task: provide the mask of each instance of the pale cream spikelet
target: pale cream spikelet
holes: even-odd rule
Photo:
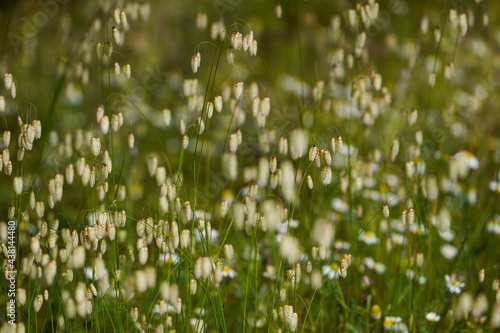
[[[468,24],[467,15],[466,13],[462,13],[459,17],[459,25],[460,31],[462,36],[465,36],[467,32],[468,28]]]
[[[265,187],[267,184],[269,180],[269,161],[265,157],[261,157],[258,162],[257,173],[257,179],[259,186]]]
[[[169,205],[168,201],[166,197],[161,196],[161,197],[158,198],[158,202],[160,211],[164,214],[167,214],[169,210]]]
[[[149,251],[147,246],[145,246],[139,249],[139,263],[143,265],[147,262],[149,254]]]
[[[181,145],[184,150],[186,150],[189,144],[189,137],[188,135],[184,135],[182,139],[182,141]]]
[[[171,110],[167,108],[166,108],[162,110],[162,114],[164,123],[166,127],[170,126],[172,117]]]
[[[135,138],[133,133],[131,132],[129,132],[127,136],[127,141],[129,149],[133,149],[135,144]]]
[[[125,12],[123,10],[120,12],[120,16],[121,24],[124,30],[127,31],[129,30],[129,26],[127,17]]]
[[[373,87],[376,91],[380,91],[380,90],[382,86],[382,79],[381,74],[375,72],[371,78],[372,83]]]
[[[307,183],[309,189],[312,190],[314,186],[313,181],[313,180],[310,174],[309,173],[306,177]]]
[[[120,11],[120,9],[119,8],[115,8],[113,12],[114,19],[116,24],[119,25],[121,24]]]
[[[33,191],[31,191],[29,197],[29,204],[31,209],[34,210],[36,205],[36,199],[35,195]],[[2,165],[1,163],[0,161],[0,165]]]
[[[334,222],[329,219],[319,219],[315,221],[315,223],[311,235],[312,239],[321,247],[328,247],[331,243],[334,238],[335,234],[335,229]]]
[[[226,216],[229,211],[230,205],[228,201],[224,200],[220,202],[218,212],[219,216],[223,218]]]
[[[408,225],[412,225],[413,224],[415,219],[415,215],[414,208],[412,207],[410,207],[407,212],[407,219]]]
[[[232,260],[234,257],[234,249],[232,244],[225,244],[224,247],[224,253],[227,260]]]
[[[220,113],[222,111],[223,105],[223,101],[222,96],[217,96],[215,97],[214,98],[214,106],[217,112]]]
[[[26,302],[27,298],[26,290],[23,288],[18,288],[16,292],[16,301],[18,302],[19,306],[23,306]]]
[[[214,107],[213,103],[209,101],[210,102],[207,102],[206,106],[206,110],[207,118],[210,119],[211,119],[213,115]]]
[[[197,28],[202,30],[206,29],[208,21],[207,18],[207,13],[203,12],[197,12],[196,17],[196,26]]]
[[[113,44],[110,42],[105,42],[103,45],[103,52],[104,56],[105,56],[109,59],[111,56],[113,52]]]
[[[9,206],[8,211],[8,219],[11,220],[14,218],[16,211],[16,207],[14,205],[10,205],[12,206]]]
[[[130,64],[125,64],[123,67],[123,72],[126,79],[130,79],[131,75],[131,68]]]
[[[416,254],[416,263],[417,267],[422,267],[424,263],[424,254],[420,252]]]
[[[434,87],[434,86],[436,82],[436,74],[434,73],[429,73],[428,76],[428,84],[430,87]]]
[[[5,112],[6,106],[5,97],[1,95],[0,96],[0,114],[3,114]]]
[[[99,123],[100,123],[100,127],[103,134],[107,134],[109,132],[110,124],[109,117],[106,115],[104,115],[101,119]]]
[[[44,216],[45,208],[45,203],[44,205],[43,201],[37,201],[35,205],[35,210],[36,216],[40,219]]]
[[[233,65],[234,63],[235,55],[234,48],[232,46],[228,46],[226,53],[226,57],[229,65]]]
[[[91,167],[89,179],[89,184],[91,188],[93,188],[97,179],[96,172],[96,165],[94,165]]]
[[[4,85],[6,89],[6,90],[10,90],[13,82],[13,75],[10,73],[5,73],[4,76]]]
[[[168,198],[169,202],[173,202],[177,195],[177,191],[175,185],[171,184],[166,186],[166,197]]]
[[[239,230],[243,228],[245,220],[245,205],[239,201],[237,201],[233,204],[232,215],[235,227]]]
[[[236,30],[232,33],[231,38],[231,46],[237,51],[241,49],[242,47],[242,34],[238,31]]]
[[[441,39],[441,30],[437,25],[434,29],[433,35],[434,35],[435,42],[438,43]]]
[[[198,135],[202,135],[205,129],[205,124],[204,120],[200,117],[198,117],[197,119],[196,126],[197,130],[198,128]]]
[[[279,174],[275,173],[272,173],[270,177],[270,186],[273,190],[277,188],[277,187],[280,183],[280,179]],[[277,172],[281,170],[279,169],[275,170],[277,171]]]
[[[249,47],[249,52],[251,56],[256,56],[258,49],[258,44],[257,40],[254,39]]]
[[[138,308],[136,307],[132,307],[130,310],[130,315],[133,322],[136,322],[138,319]]]
[[[149,174],[151,177],[155,176],[158,165],[158,159],[156,155],[153,154],[149,156],[148,161],[148,168]]]
[[[197,282],[195,278],[191,278],[190,283],[190,293],[191,295],[195,295],[197,290]]]
[[[34,310],[35,313],[39,312],[42,306],[43,302],[43,296],[40,294],[36,296],[33,302],[33,306]]]
[[[36,139],[40,139],[41,138],[42,130],[42,125],[40,120],[36,119],[34,120],[33,120],[31,125],[32,125],[35,132],[35,137]]]
[[[235,133],[237,138],[238,145],[241,145],[243,142],[243,137],[242,132],[240,128],[238,128]]]
[[[319,150],[317,146],[316,145],[312,145],[309,151],[309,161],[313,162],[316,158],[316,156],[319,152]]]
[[[249,45],[248,36],[243,36],[242,41],[242,45],[243,51],[247,51],[251,43]]]
[[[234,92],[234,93],[236,100],[240,100],[243,94],[244,89],[244,85],[243,81],[238,81],[235,83]]]
[[[118,132],[123,123],[123,116],[121,112],[117,113],[119,114],[113,114],[111,120],[111,126],[112,130],[114,133]]]
[[[332,171],[330,167],[331,166],[325,165],[321,170],[320,176],[323,185],[328,185],[331,183],[332,179]]]
[[[331,166],[332,160],[330,152],[326,149],[321,149],[321,159],[323,163],[329,166]]]
[[[192,210],[190,201],[185,201],[181,210],[181,218],[184,223],[188,223],[187,222],[192,220],[193,218],[193,212]]]
[[[413,177],[415,173],[415,163],[413,161],[409,161],[405,163],[405,169],[406,175],[409,179],[413,178]]]
[[[57,271],[57,265],[55,260],[51,260],[44,268],[44,276],[46,281],[49,286],[53,284],[54,278],[56,277]],[[48,294],[46,299],[45,297],[45,300],[47,300],[48,296]]]
[[[418,113],[417,109],[414,109],[414,108],[410,110],[407,115],[407,121],[410,126],[414,125],[417,121],[418,117]]]
[[[277,158],[275,156],[271,156],[269,159],[269,170],[271,173],[275,173],[277,168]]]
[[[90,144],[91,150],[93,156],[97,156],[100,154],[101,150],[101,139],[98,137],[92,137],[91,140]]]
[[[11,139],[11,132],[7,130],[5,131],[4,131],[2,136],[3,140],[3,145],[4,147],[8,147],[10,143]]]
[[[229,139],[229,149],[231,153],[236,153],[238,146],[238,139],[236,133],[231,133]]]
[[[338,153],[342,153],[343,147],[343,140],[341,136],[338,136],[336,139],[336,152]]]
[[[483,13],[482,19],[482,23],[484,27],[488,27],[489,26],[490,18],[489,13],[485,13],[487,12]]]
[[[408,217],[408,209],[407,211],[406,209],[402,211],[401,216],[401,220],[402,224],[406,227],[408,222],[407,215]]]
[[[5,168],[6,166],[7,168],[8,163],[10,160],[10,152],[9,148],[4,148],[2,151],[2,162]]]
[[[227,179],[231,181],[236,180],[236,179],[238,175],[238,160],[236,155],[231,153],[224,153],[222,157],[222,172]]]
[[[389,206],[386,204],[384,204],[382,208],[383,214],[385,218],[388,218],[389,216]]]
[[[396,158],[399,153],[399,141],[398,139],[394,139],[391,147],[390,154],[391,161],[393,161],[394,162]]]
[[[17,95],[17,91],[16,84],[15,82],[12,82],[10,89],[10,91],[12,99],[15,99]]]
[[[478,279],[480,283],[483,283],[484,282],[485,274],[485,269],[483,268],[482,267],[479,271],[478,275]]]
[[[106,225],[107,227],[107,233],[110,240],[113,241],[115,239],[116,235],[116,227],[114,223],[110,221],[107,221]]]
[[[198,70],[200,66],[201,62],[201,56],[200,52],[197,52],[196,54],[192,56],[191,62],[191,66],[193,73],[197,73]]]
[[[203,266],[203,261],[202,257],[198,257],[195,263],[194,270],[194,274],[197,279],[201,279],[203,274],[203,269],[202,264]]]
[[[213,268],[212,266],[212,262],[210,257],[202,257],[202,275],[203,279],[207,279],[211,276]]]
[[[289,321],[289,326],[291,331],[294,332],[296,331],[298,324],[298,314],[296,313],[292,313],[292,314]]]
[[[95,47],[97,55],[97,58],[101,59],[103,57],[104,53],[104,44],[100,42],[96,43]]]
[[[122,39],[121,40],[121,35],[119,29],[115,26],[113,26],[112,29],[113,38],[115,42],[117,45],[121,45]]]
[[[74,179],[74,169],[73,164],[69,163],[70,164],[67,164],[65,171],[66,182],[71,185],[73,183]]]
[[[299,242],[297,238],[290,236],[286,235],[282,237],[279,248],[281,256],[288,260],[289,263],[292,264],[296,263],[300,257],[300,253]]]
[[[180,242],[179,227],[177,222],[175,221],[174,220],[171,224],[171,230],[170,247],[172,252],[176,250],[178,247]]]
[[[186,131],[186,122],[184,118],[181,118],[179,121],[179,129],[181,134],[184,135],[185,135]]]
[[[22,193],[23,189],[23,178],[18,176],[16,176],[15,178],[14,176],[13,184],[14,190],[17,196],[18,194],[18,196]]]
[[[181,231],[180,238],[180,247],[184,249],[189,247],[191,242],[191,238],[190,231],[189,229],[184,229]]]
[[[104,114],[104,107],[105,106],[101,105],[99,106],[98,107],[96,113],[96,119],[98,123],[100,123],[102,118],[103,118]]]
[[[158,166],[156,169],[155,176],[157,183],[158,186],[161,186],[166,180],[166,168],[163,166]]]
[[[282,163],[281,168],[282,176],[280,180],[281,182],[281,187],[284,198],[286,201],[291,202],[293,198],[295,190],[295,170],[294,166],[291,161],[287,160]]]
[[[260,113],[266,117],[269,115],[271,108],[271,101],[269,97],[265,97],[261,100],[260,104],[260,108],[259,109]]]
[[[293,160],[295,160],[301,157],[306,153],[307,145],[307,136],[305,131],[301,129],[298,129],[291,132],[290,137],[290,154]]]

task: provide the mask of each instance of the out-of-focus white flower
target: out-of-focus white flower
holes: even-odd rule
[[[451,245],[447,244],[441,246],[440,251],[444,258],[452,260],[450,259],[452,259],[457,255],[458,251],[459,250],[455,247]]]
[[[430,322],[438,322],[440,320],[440,316],[433,312],[428,312],[430,313],[427,313],[425,317],[426,317],[426,319]]]
[[[448,289],[451,293],[460,294],[465,286],[465,283],[457,281],[455,276],[452,273],[452,276],[446,275],[445,276],[446,285]]]
[[[375,233],[374,233],[370,231],[364,231],[359,235],[358,240],[359,240],[369,245],[377,244],[379,241],[379,240]]]
[[[225,277],[233,278],[236,277],[237,273],[231,268],[229,266],[225,265],[222,272],[222,276]]]
[[[338,278],[340,275],[340,266],[335,262],[330,265],[326,265],[322,266],[322,274],[330,279]]]

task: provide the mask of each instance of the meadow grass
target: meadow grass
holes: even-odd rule
[[[496,23],[499,4],[491,1],[327,1],[214,1],[154,2],[110,1],[88,2],[41,0],[2,3],[0,14],[2,33],[0,69],[4,81],[0,89],[0,241],[4,273],[0,279],[1,332],[150,332],[363,332],[494,331],[500,328],[500,265],[498,196],[500,192],[498,118],[499,27]]]

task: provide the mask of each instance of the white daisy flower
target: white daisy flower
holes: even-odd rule
[[[376,235],[376,234],[370,231],[364,231],[359,235],[358,239],[368,245],[376,244],[380,241],[379,240]]]
[[[326,265],[322,266],[322,274],[330,279],[338,278],[340,275],[340,266],[335,262],[330,265]]]
[[[336,198],[332,200],[332,208],[336,211],[342,213],[347,213],[348,209],[348,203],[344,200],[337,198]]]
[[[225,277],[233,278],[236,277],[237,273],[231,268],[229,266],[225,265],[222,272],[222,276]]]
[[[346,251],[350,249],[351,245],[351,244],[345,241],[341,240],[338,240],[334,242],[334,247],[339,250],[344,250]]]
[[[465,286],[465,283],[457,281],[453,273],[452,276],[446,275],[445,276],[446,285],[448,289],[451,293],[460,294],[462,290]]]
[[[427,313],[425,317],[426,317],[426,319],[430,322],[438,322],[440,320],[440,316],[433,312],[428,312],[430,313]]]

